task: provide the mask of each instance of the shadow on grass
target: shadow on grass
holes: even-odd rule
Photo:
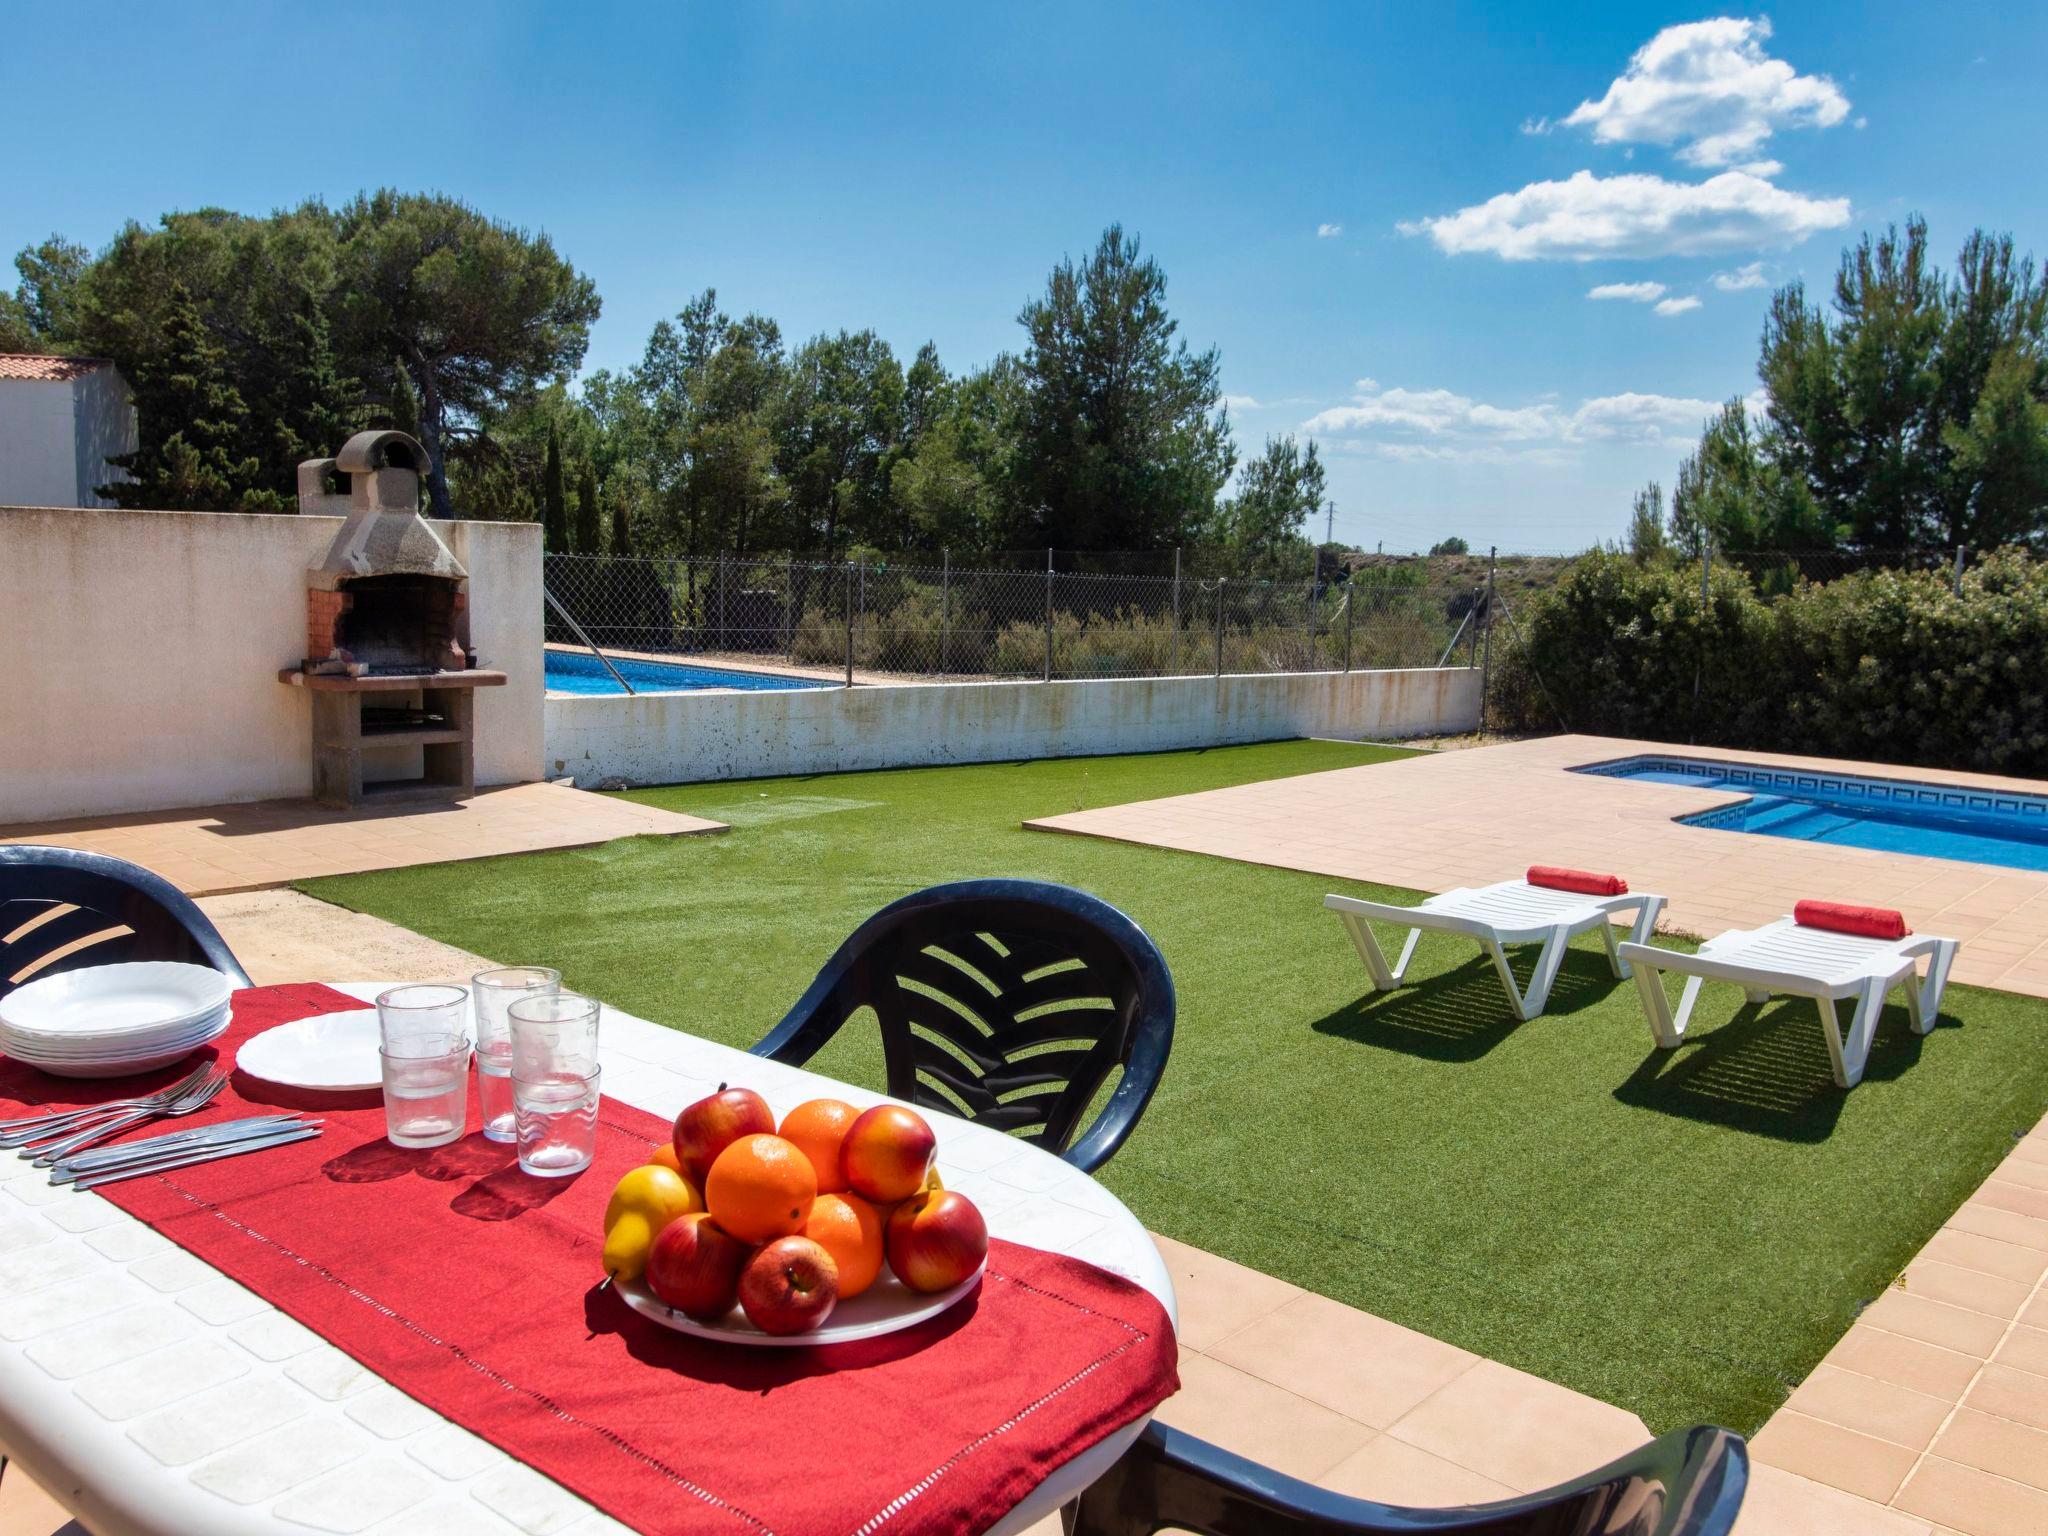
[[[1687,1039],[1674,1050],[1653,1049],[1614,1095],[1621,1103],[1785,1141],[1816,1144],[1831,1136],[1851,1091],[1836,1087],[1823,1031],[1811,1000],[1786,997],[1761,1005],[1746,1002],[1728,1022]],[[1866,1063],[1863,1083],[1895,1080],[1919,1062],[1924,1039],[1909,1030],[1903,1006],[1885,1010]],[[1841,1009],[1846,1030],[1849,1009]]]
[[[1521,1026],[1489,959],[1481,953],[1461,967],[1385,993],[1373,991],[1317,1021],[1311,1027],[1326,1034],[1434,1061],[1465,1062],[1481,1058]],[[1541,1017],[1529,1026],[1539,1027],[1545,1018],[1568,1015],[1600,1003],[1617,984],[1602,954],[1569,950]],[[1509,951],[1510,965],[1519,986],[1525,989],[1538,949],[1532,945]]]

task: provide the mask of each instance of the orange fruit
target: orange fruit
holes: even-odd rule
[[[679,1161],[672,1145],[665,1144],[653,1152],[648,1160],[650,1164],[662,1166],[678,1173],[682,1172]]]
[[[885,1223],[881,1212],[857,1194],[824,1193],[817,1197],[802,1233],[827,1250],[839,1267],[839,1295],[843,1299],[859,1295],[876,1280],[885,1256]]]
[[[819,1099],[806,1102],[791,1110],[781,1123],[779,1134],[801,1150],[814,1168],[819,1194],[838,1192],[847,1188],[841,1165],[841,1141],[859,1113],[852,1105],[834,1099]]]
[[[809,1160],[794,1144],[777,1135],[758,1133],[740,1137],[718,1154],[705,1181],[704,1198],[709,1211],[725,1231],[744,1242],[757,1245],[800,1232],[812,1211],[818,1184]]]

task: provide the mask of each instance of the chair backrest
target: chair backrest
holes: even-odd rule
[[[226,974],[240,987],[250,980],[215,927],[189,898],[153,872],[107,855],[44,845],[0,845],[0,997],[25,982],[71,969],[131,961],[166,960],[206,965]]]
[[[1124,913],[1086,892],[1042,882],[994,878],[936,886],[899,900],[866,921],[840,948],[785,1019],[754,1051],[792,1063],[807,1060],[861,1007],[872,1007],[880,1022],[889,1091],[896,1097],[1017,1134],[1090,1170],[1108,1159],[1139,1118],[1166,1065],[1175,1014],[1174,990],[1166,964],[1149,937]],[[1121,1065],[1124,1075],[1096,1121],[1081,1133],[1080,1120],[1109,1075]]]

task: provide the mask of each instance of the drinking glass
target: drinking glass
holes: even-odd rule
[[[594,1066],[586,1073],[561,1068],[533,1078],[515,1071],[511,1080],[515,1107],[519,1166],[527,1174],[543,1177],[562,1177],[582,1172],[594,1158],[602,1070]]]
[[[511,1002],[507,1010],[511,1037],[512,1077],[540,1081],[560,1071],[586,1078],[598,1068],[599,1003],[593,998],[558,989],[550,992],[528,994]]]
[[[482,1134],[490,1140],[509,1143],[517,1140],[511,1081],[513,1053],[509,1007],[522,998],[558,992],[561,978],[557,969],[534,966],[493,969],[472,976],[472,996],[474,1004],[476,1063]]]
[[[467,1073],[470,1044],[463,1034],[409,1037],[402,1054],[379,1048],[388,1138],[394,1145],[411,1149],[442,1146],[462,1136],[466,1128]]]
[[[382,1051],[395,1056],[433,1055],[448,1037],[467,1038],[469,990],[458,985],[407,985],[390,989],[377,996]]]

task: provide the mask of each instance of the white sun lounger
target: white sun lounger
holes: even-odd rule
[[[1710,940],[1692,955],[1632,942],[1620,945],[1620,954],[1633,965],[1639,993],[1657,1045],[1668,1050],[1681,1044],[1702,983],[1712,978],[1742,985],[1750,1002],[1761,1003],[1774,993],[1810,997],[1817,1005],[1837,1084],[1847,1090],[1860,1080],[1886,996],[1894,986],[1904,982],[1911,1026],[1921,1036],[1933,1028],[1958,941],[1924,935],[1886,941],[1802,925],[1787,917],[1757,930],[1730,930]],[[1664,970],[1689,977],[1674,1015],[1660,980]],[[1836,1004],[1852,997],[1856,1002],[1846,1040],[1841,1030]],[[1922,956],[1929,959],[1924,977],[1915,976]]]
[[[1481,888],[1460,888],[1434,896],[1411,908],[1333,894],[1325,896],[1324,906],[1340,915],[1378,991],[1400,987],[1422,929],[1459,934],[1474,940],[1491,959],[1520,1019],[1529,1021],[1542,1013],[1571,938],[1591,928],[1600,930],[1614,975],[1625,979],[1631,972],[1613,931],[1611,916],[1633,910],[1636,914],[1630,938],[1639,946],[1650,935],[1666,898],[1640,893],[1600,896],[1534,885],[1520,878]],[[1526,994],[1518,990],[1503,946],[1536,941],[1542,945]],[[1390,968],[1369,922],[1382,921],[1409,929],[1398,962]]]

